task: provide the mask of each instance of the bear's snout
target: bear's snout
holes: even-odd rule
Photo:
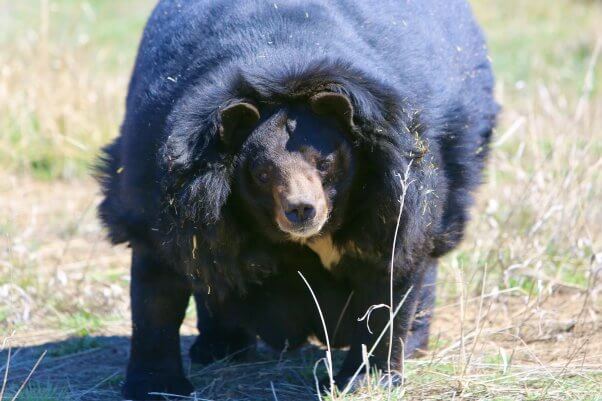
[[[307,238],[317,234],[321,230],[327,219],[328,213],[324,190],[318,177],[313,177],[313,172],[299,171],[284,177],[284,185],[277,186],[275,193],[276,209],[276,220],[280,229],[294,237],[299,238]]]
[[[293,224],[301,224],[306,222],[312,219],[316,216],[316,210],[313,204],[306,202],[300,201],[302,202],[297,202],[291,203],[284,207],[284,212],[287,219]]]

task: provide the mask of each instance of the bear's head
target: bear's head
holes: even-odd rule
[[[325,91],[312,97],[308,101],[260,110],[250,103],[241,102],[232,104],[221,111],[220,137],[225,146],[237,149],[233,191],[238,219],[253,227],[274,241],[304,241],[312,237],[334,231],[341,224],[347,205],[354,173],[354,157],[349,135],[352,125],[353,107],[346,96]]]

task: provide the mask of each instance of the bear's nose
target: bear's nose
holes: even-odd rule
[[[291,223],[295,224],[299,224],[304,223],[314,218],[316,214],[316,209],[312,204],[305,202],[299,202],[301,203],[289,204],[287,209],[285,211],[285,216]]]

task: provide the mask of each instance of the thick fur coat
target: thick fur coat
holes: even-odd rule
[[[420,288],[437,258],[452,249],[462,238],[474,189],[479,184],[498,107],[492,96],[494,82],[483,36],[465,0],[337,1],[308,0],[246,1],[236,4],[228,0],[194,1],[162,0],[156,7],[145,30],[129,88],[121,135],[106,148],[99,174],[105,196],[99,211],[114,243],[128,242],[134,250],[133,277],[158,269],[170,280],[184,279],[193,292],[205,294],[205,302],[224,305],[247,296],[252,298],[263,282],[281,274],[293,254],[313,265],[315,254],[301,244],[275,243],[257,231],[254,222],[244,216],[245,205],[238,201],[233,186],[240,156],[219,141],[220,110],[236,102],[251,101],[262,111],[304,101],[319,92],[333,92],[347,96],[353,107],[352,123],[348,133],[358,165],[344,214],[331,236],[333,245],[342,255],[330,272],[339,280],[359,285],[370,277],[388,278],[391,265],[400,288]],[[390,261],[403,187],[401,178],[407,170],[409,179],[394,252],[395,262]],[[144,382],[143,370],[130,366],[128,384]],[[135,267],[145,257],[161,268]],[[431,299],[433,289],[421,295]]]

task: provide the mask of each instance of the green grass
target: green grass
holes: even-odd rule
[[[6,18],[0,26],[0,45],[9,52],[0,54],[0,63],[5,64],[4,76],[0,77],[0,87],[17,96],[0,100],[0,166],[4,169],[44,180],[79,177],[89,174],[91,164],[100,147],[116,134],[123,113],[124,91],[144,22],[152,6],[152,1],[137,0],[125,2],[52,0],[47,8],[40,7],[45,1],[10,2],[1,0],[0,7],[11,18]],[[30,82],[30,87],[22,87],[20,82]]]
[[[489,42],[494,66],[499,80],[507,85],[513,86],[518,82],[523,82],[528,90],[533,90],[539,83],[552,82],[566,90],[577,92],[581,90],[589,61],[596,45],[595,30],[599,23],[602,5],[598,2],[574,0],[556,0],[553,5],[546,1],[532,1],[511,0],[507,1],[474,1],[473,4],[480,21],[484,26]],[[595,87],[598,92],[602,84],[598,81]],[[596,74],[600,74],[599,67]]]
[[[72,332],[81,337],[86,337],[102,328],[103,322],[100,316],[98,316],[94,313],[83,310],[78,310],[74,312],[62,315],[59,322],[59,328]]]
[[[86,330],[85,334],[74,337],[54,348],[49,351],[48,354],[49,357],[58,357],[70,355],[79,353],[87,350],[99,348],[99,343],[97,339],[88,335],[87,330]]]
[[[68,395],[67,390],[63,388],[59,388],[51,384],[34,384],[26,387],[18,396],[17,401],[66,401],[70,399]]]
[[[77,58],[77,67],[84,78],[83,88],[67,88],[68,82],[47,82],[51,88],[40,87],[41,92],[84,90],[101,99],[87,105],[89,114],[82,124],[70,124],[64,111],[22,107],[0,103],[0,128],[3,133],[0,166],[21,173],[30,173],[38,179],[77,177],[87,174],[99,147],[115,135],[123,112],[123,94],[143,25],[154,2],[146,0],[124,2],[55,0],[50,1],[47,15],[40,6],[45,1],[10,2],[2,0],[0,9],[6,9],[9,16],[0,25],[0,42],[14,56],[28,58],[28,63],[24,67],[26,76],[30,77],[44,69],[47,76],[39,76],[40,80],[53,81],[53,68],[58,73],[71,58]],[[475,10],[486,31],[498,80],[512,101],[522,105],[541,84],[553,83],[571,99],[581,94],[589,61],[596,44],[595,30],[602,13],[600,3],[575,0],[557,0],[552,8],[546,0],[528,1],[519,0],[499,1],[473,1]],[[119,89],[108,92],[102,89],[102,83],[115,81]],[[595,79],[592,96],[600,91],[600,79]],[[26,79],[19,74],[14,74],[14,79]],[[10,64],[10,60],[0,57],[0,61]],[[595,72],[596,78],[601,74],[599,66]],[[43,29],[44,21],[48,21],[47,30]],[[96,132],[90,137],[88,130]]]

